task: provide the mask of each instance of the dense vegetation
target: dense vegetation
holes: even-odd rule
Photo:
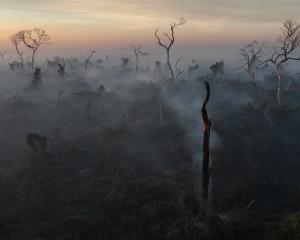
[[[300,97],[296,87],[284,93],[284,106],[277,108],[275,90],[269,87],[267,77],[258,84],[262,98],[259,109],[253,106],[254,91],[251,83],[244,80],[210,79],[212,94],[208,109],[212,122],[212,165],[210,210],[205,209],[201,199],[201,172],[202,130],[200,110],[204,94],[203,79],[180,79],[163,87],[163,125],[160,118],[160,95],[162,90],[156,82],[133,81],[129,78],[135,75],[121,69],[109,70],[109,74],[120,74],[114,79],[103,72],[102,78],[67,76],[54,82],[50,71],[44,76],[41,89],[23,89],[13,96],[3,95],[1,99],[0,138],[0,240],[50,239],[91,239],[166,240],[199,239],[210,240],[243,239],[299,239],[300,180],[300,165],[298,161],[300,137]],[[46,152],[34,151],[26,139],[27,133],[37,133],[47,138]]]

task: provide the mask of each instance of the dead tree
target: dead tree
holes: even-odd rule
[[[129,58],[123,57],[120,59],[122,63],[121,67],[122,65],[122,69],[123,68],[127,67],[130,61]]]
[[[170,58],[170,50],[172,47],[175,41],[175,28],[179,26],[184,24],[187,21],[183,18],[180,18],[178,22],[170,24],[170,27],[171,35],[167,33],[164,33],[165,38],[167,39],[167,43],[165,43],[162,41],[162,37],[158,35],[159,31],[159,27],[155,32],[155,36],[157,40],[157,43],[166,50],[167,58],[167,63],[169,71],[171,75],[171,81],[175,81],[175,77],[174,70],[173,70]]]
[[[24,68],[22,68],[22,63],[17,61],[12,61],[14,62],[8,63],[9,67],[12,72],[17,71]]]
[[[29,88],[31,89],[35,89],[39,88],[42,84],[42,78],[41,69],[39,68],[35,68],[35,71],[33,75],[33,79]]]
[[[243,68],[250,77],[251,80],[255,89],[255,102],[254,104],[255,108],[258,108],[259,101],[259,97],[258,88],[256,81],[256,74],[257,70],[261,67],[264,62],[262,59],[263,58],[264,44],[265,43],[260,43],[256,41],[254,41],[240,49],[240,53],[242,57],[243,65],[239,68]]]
[[[181,60],[181,58],[178,58],[175,64],[175,71],[176,75],[175,73],[175,79],[177,79],[184,73],[184,69],[183,71],[180,66],[179,65],[179,64]]]
[[[155,63],[154,78],[154,79],[158,81],[159,89],[159,109],[160,125],[163,126],[164,124],[163,107],[163,93],[164,81],[162,71],[162,65],[160,61],[156,61]]]
[[[36,28],[35,28],[31,30],[25,30],[21,31],[18,33],[20,37],[20,38],[26,47],[27,47],[32,51],[31,66],[33,72],[35,65],[35,57],[38,50],[42,45],[46,45],[50,44],[50,36],[44,30]]]
[[[57,71],[61,78],[65,78],[64,77],[66,73],[65,70],[65,66],[66,66],[65,62],[61,63],[57,63],[57,65],[59,69]]]
[[[85,70],[86,74],[88,70],[88,64],[89,64],[91,59],[96,51],[94,50],[92,50],[87,58],[86,57],[85,64]]]
[[[36,156],[39,157],[44,157],[46,156],[47,138],[39,135],[35,133],[30,133],[26,135],[26,141],[28,145]]]
[[[221,76],[223,79],[224,73],[224,61],[219,61],[221,62],[216,62],[210,66],[210,70],[212,71],[212,75],[214,79],[218,77],[219,76]]]
[[[277,82],[277,103],[278,107],[282,107],[282,96],[281,77],[280,68],[282,65],[290,60],[299,61],[300,57],[294,57],[295,50],[299,47],[300,43],[300,25],[292,20],[286,20],[283,24],[282,32],[277,41],[278,45],[273,47],[274,51],[270,59],[265,62],[270,62],[274,65]]]
[[[16,33],[14,34],[9,37],[12,44],[14,46],[18,56],[19,56],[20,62],[21,62],[22,70],[24,70],[24,64],[23,53],[24,52],[20,51],[20,45],[22,41],[21,36],[20,38],[20,33]]]
[[[202,117],[204,126],[203,139],[203,152],[202,173],[202,197],[204,202],[208,202],[208,198],[210,179],[209,165],[210,163],[210,139],[211,121],[209,118],[206,108],[207,103],[208,104],[210,97],[210,85],[208,81],[204,81],[206,92],[206,97],[203,103],[201,111],[202,113]]]
[[[148,53],[143,51],[143,47],[142,46],[138,46],[132,45],[129,47],[133,48],[134,53],[136,60],[136,73],[138,72],[139,68],[139,63],[140,57],[148,55]]]

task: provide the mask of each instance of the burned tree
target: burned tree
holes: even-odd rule
[[[186,20],[184,18],[180,18],[178,22],[170,24],[170,27],[171,35],[167,33],[164,33],[165,38],[167,39],[167,43],[165,43],[162,41],[162,37],[158,35],[159,31],[159,27],[155,32],[155,36],[157,40],[158,45],[159,45],[165,49],[167,56],[167,63],[169,71],[171,75],[171,81],[173,81],[175,80],[175,76],[173,68],[171,63],[170,56],[170,51],[175,41],[175,28],[181,25],[185,24]]]
[[[209,153],[210,147],[210,139],[211,121],[209,118],[206,108],[210,98],[210,85],[208,81],[204,81],[206,93],[206,97],[203,103],[201,111],[202,113],[202,117],[204,126],[203,139],[203,152],[202,173],[202,197],[204,202],[207,202],[208,198],[209,189],[210,177],[209,169],[210,159],[210,151]]]
[[[148,53],[143,51],[143,47],[142,46],[138,46],[132,45],[129,47],[133,48],[134,53],[136,60],[136,74],[138,71],[139,67],[140,57],[148,55]]]
[[[18,56],[19,56],[20,62],[21,62],[22,70],[24,69],[24,64],[23,53],[24,52],[20,51],[20,45],[22,41],[21,36],[20,38],[20,34],[19,32],[14,34],[9,37],[12,44],[14,46]]]
[[[162,127],[164,123],[163,112],[163,89],[164,83],[162,71],[162,65],[160,61],[156,61],[155,64],[154,74],[154,78],[157,82],[158,80],[159,90],[159,110],[160,124]]]
[[[129,58],[122,57],[121,59],[122,65],[121,65],[123,68],[127,67],[130,61]]]
[[[44,30],[36,28],[35,28],[31,30],[25,30],[21,31],[18,33],[21,40],[27,48],[28,47],[32,52],[31,65],[32,71],[34,70],[35,64],[35,57],[38,50],[42,45],[46,45],[50,44],[50,36]]]
[[[17,61],[12,61],[14,62],[8,63],[9,67],[12,72],[17,71],[21,69],[23,69],[23,67],[22,63]]]
[[[93,57],[94,53],[96,53],[96,51],[94,50],[92,50],[87,58],[86,57],[85,64],[85,71],[87,74],[88,68],[88,66],[92,57]]]
[[[47,138],[39,135],[35,133],[30,133],[26,135],[26,141],[28,145],[36,156],[39,157],[44,157],[46,156]]]
[[[184,69],[183,71],[180,66],[179,65],[179,64],[181,60],[181,58],[178,58],[175,64],[175,71],[176,75],[175,73],[175,79],[177,79],[184,73]]]
[[[242,57],[243,65],[239,68],[243,68],[250,77],[251,80],[255,89],[255,101],[254,105],[256,109],[257,108],[259,103],[259,98],[258,87],[256,81],[256,71],[261,67],[264,62],[262,60],[263,57],[264,43],[259,43],[256,41],[254,41],[240,49],[240,53]]]
[[[221,62],[217,62],[213,64],[210,67],[211,72],[212,70],[212,74],[213,78],[217,78],[219,75],[222,79],[224,75],[224,61],[219,61]]]
[[[282,32],[277,41],[278,45],[272,48],[274,51],[270,59],[265,62],[270,62],[274,65],[277,82],[277,103],[278,107],[282,107],[282,95],[281,78],[280,67],[285,63],[291,60],[298,61],[300,60],[300,57],[294,57],[293,55],[300,44],[300,25],[292,20],[286,20],[283,24]]]
[[[66,73],[65,70],[65,66],[66,66],[65,62],[61,63],[57,62],[59,63],[57,63],[58,69],[57,71],[61,78],[65,78],[64,77]]]
[[[39,68],[35,68],[35,71],[33,75],[33,79],[29,88],[32,89],[36,89],[42,85],[42,78],[41,69]]]

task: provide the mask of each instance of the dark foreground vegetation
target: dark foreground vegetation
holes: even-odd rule
[[[195,157],[195,152],[201,152],[201,138],[192,138],[189,126],[201,123],[200,110],[204,88],[201,80],[189,81],[181,80],[166,88],[167,103],[178,96],[187,109],[181,111],[194,113],[184,117],[173,104],[164,104],[164,124],[161,125],[159,111],[159,89],[155,83],[136,83],[109,91],[102,87],[97,90],[86,90],[64,95],[60,101],[45,99],[43,90],[23,92],[22,96],[16,96],[2,99],[0,125],[1,130],[0,201],[0,239],[160,239],[298,239],[300,217],[296,212],[300,209],[300,166],[299,161],[300,126],[299,95],[294,91],[286,92],[286,104],[279,110],[273,100],[275,91],[262,90],[267,97],[263,108],[256,110],[251,102],[236,103],[240,95],[252,96],[251,84],[224,80],[211,80],[212,96],[209,111],[213,121],[213,130],[219,139],[211,151],[213,163],[212,176],[211,211],[204,211],[201,201],[201,171]],[[26,134],[36,132],[47,137],[47,147],[36,143],[37,151],[26,140]],[[220,90],[228,89],[232,97],[220,96]],[[194,100],[199,103],[195,109],[188,109]]]
[[[48,43],[50,38],[44,31],[37,29],[21,31],[11,37],[21,62],[10,63],[10,71],[1,71],[0,112],[0,240],[213,240],[300,240],[300,78],[282,64],[300,59],[290,55],[300,44],[299,25],[291,21],[285,22],[283,36],[278,42],[284,46],[277,48],[270,59],[262,60],[264,44],[253,42],[240,51],[246,63],[241,67],[246,71],[247,76],[226,73],[223,60],[212,64],[209,73],[204,77],[197,62],[193,60],[191,65],[182,71],[179,58],[174,68],[171,62],[170,51],[175,41],[174,30],[186,22],[183,18],[178,22],[170,25],[171,35],[160,35],[159,29],[154,33],[159,45],[167,54],[166,66],[157,60],[153,66],[143,66],[140,58],[149,55],[139,46],[131,46],[135,55],[135,63],[131,62],[130,57],[122,57],[121,62],[110,62],[109,58],[94,60],[95,50],[91,51],[83,63],[76,58],[66,59],[59,57],[47,61],[47,66],[36,67],[35,55],[41,45]],[[17,48],[22,42],[32,50],[32,62],[24,66],[23,55]],[[32,38],[33,33],[43,37],[40,46]],[[204,145],[202,141],[203,128],[201,113],[204,121]],[[167,36],[169,44],[163,43],[162,36]],[[201,168],[201,162],[205,162],[205,168]]]

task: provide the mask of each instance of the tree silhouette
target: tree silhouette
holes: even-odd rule
[[[14,34],[9,37],[12,44],[14,46],[18,56],[19,56],[21,64],[22,70],[24,69],[24,65],[23,52],[20,51],[20,45],[22,41],[20,34],[20,32]]]
[[[31,62],[32,72],[34,69],[35,59],[36,53],[41,46],[50,44],[50,36],[44,30],[36,28],[35,28],[31,30],[23,30],[18,33],[20,37],[20,38],[25,45],[26,46],[32,51],[32,57]]]
[[[256,81],[256,75],[255,77],[256,72],[262,65],[264,63],[262,59],[263,58],[263,54],[264,48],[265,47],[264,43],[260,43],[256,41],[253,41],[239,50],[242,57],[243,65],[239,68],[243,68],[250,77],[252,82],[255,89],[255,108],[259,107],[258,106],[259,97],[258,88]]]
[[[138,72],[139,66],[139,61],[140,57],[148,55],[148,53],[143,51],[143,47],[142,46],[138,46],[132,45],[129,47],[133,48],[134,53],[136,60],[136,73]]]
[[[155,36],[157,40],[157,43],[166,50],[167,58],[167,63],[171,76],[171,81],[174,81],[175,77],[174,71],[170,60],[170,50],[172,47],[175,41],[175,28],[186,23],[186,21],[184,18],[180,18],[178,22],[170,24],[170,27],[171,35],[167,33],[164,33],[165,38],[167,39],[168,43],[163,43],[162,38],[158,35],[159,31],[159,27],[155,32]]]
[[[294,57],[293,55],[295,51],[300,45],[300,26],[298,23],[291,20],[286,20],[283,24],[282,32],[277,41],[278,45],[273,47],[273,53],[270,59],[265,62],[270,62],[274,65],[276,78],[277,78],[277,103],[278,107],[282,107],[282,96],[281,79],[280,66],[290,60],[300,61],[300,57]]]
[[[85,70],[86,74],[88,70],[88,64],[89,64],[91,59],[96,51],[97,50],[92,50],[89,55],[86,59],[85,62]]]
[[[210,145],[210,140],[211,122],[211,118],[210,120],[206,109],[206,105],[208,104],[210,97],[210,85],[208,81],[204,81],[206,93],[206,96],[201,109],[204,127],[203,138],[203,153],[202,172],[202,176],[203,174],[202,181],[202,195],[203,199],[207,204],[208,198],[209,186],[210,178],[209,167],[210,155],[209,151]]]

